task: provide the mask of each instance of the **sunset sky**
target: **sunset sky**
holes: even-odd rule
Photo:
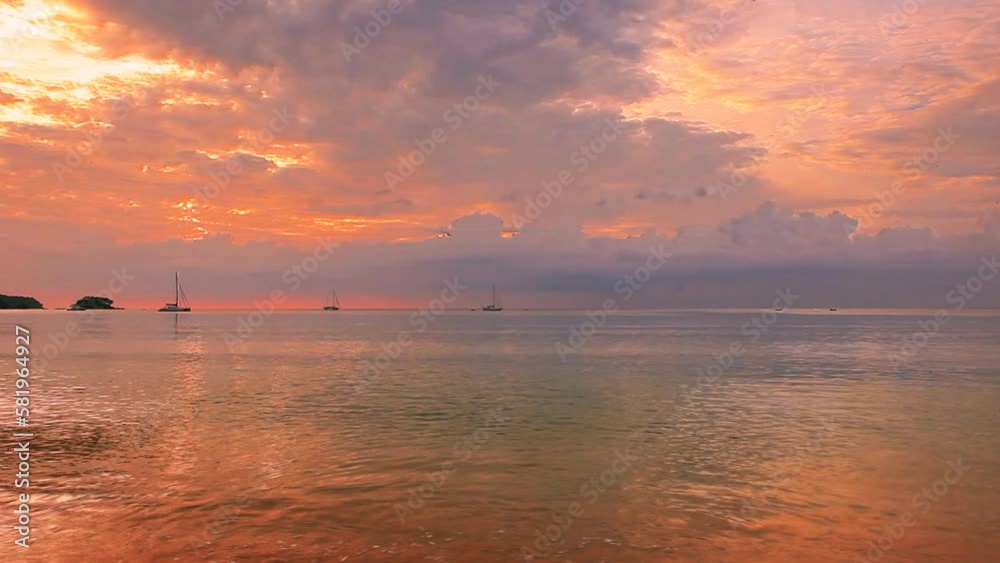
[[[627,307],[768,306],[777,288],[794,287],[803,297],[802,306],[946,307],[945,295],[1000,248],[1000,1],[750,0],[552,0],[169,0],[0,1],[0,293],[35,296],[52,308],[106,288],[116,269],[136,278],[114,298],[124,308],[155,307],[172,298],[172,273],[179,270],[195,309],[247,306],[278,288],[291,295],[285,306],[318,307],[333,286],[346,307],[420,307],[439,294],[447,277],[469,286],[457,305],[481,306],[495,282],[508,307],[591,307],[614,295],[614,283],[645,262],[651,246],[673,255]],[[297,289],[289,287],[282,274],[312,254],[320,238],[337,247]],[[970,307],[1000,306],[995,287],[976,297]],[[570,179],[555,199],[545,192],[561,175]],[[549,203],[528,216],[526,199]]]

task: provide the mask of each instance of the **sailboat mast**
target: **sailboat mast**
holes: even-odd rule
[[[495,308],[496,305],[496,300],[495,285],[496,284],[492,285],[492,303]]]
[[[176,271],[175,274],[175,304],[179,304],[179,275]]]

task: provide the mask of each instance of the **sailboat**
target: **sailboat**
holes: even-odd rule
[[[324,306],[324,311],[335,311],[340,310],[340,305],[338,297],[337,299],[336,291],[332,289],[330,299],[328,305]]]
[[[171,303],[166,303],[164,307],[160,308],[157,312],[190,312],[191,310],[184,291],[179,282],[179,276],[175,271],[175,301]]]
[[[490,311],[494,312],[503,310],[503,306],[497,306],[495,284],[492,287],[492,304],[482,307],[482,311]]]

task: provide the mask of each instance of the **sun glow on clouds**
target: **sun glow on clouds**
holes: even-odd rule
[[[0,39],[9,47],[18,48],[23,41],[34,38],[50,40],[58,37],[57,29],[65,26],[65,22],[55,19],[61,15],[74,14],[74,10],[65,4],[32,0],[0,6]]]
[[[119,99],[141,88],[167,79],[174,80],[199,77],[202,73],[168,61],[153,61],[137,55],[106,59],[100,46],[85,41],[92,26],[84,13],[65,3],[30,1],[19,4],[0,6],[0,47],[6,51],[0,67],[7,74],[2,91],[19,98],[18,102],[0,107],[0,121],[48,126],[75,123],[75,119],[52,112],[53,102],[61,103],[73,111],[87,113],[92,105],[101,100]]]
[[[266,73],[249,71],[238,76],[222,73],[217,65],[210,63],[191,68],[167,57],[151,59],[139,53],[104,47],[110,33],[129,31],[107,17],[60,2],[34,2],[0,5],[0,49],[4,54],[0,68],[0,135],[12,142],[45,148],[37,163],[24,164],[31,172],[0,174],[0,188],[14,189],[17,182],[33,176],[40,182],[34,186],[38,202],[65,199],[76,187],[108,196],[95,203],[106,207],[135,210],[129,217],[144,217],[144,225],[120,234],[120,239],[170,237],[197,240],[212,232],[230,232],[241,239],[285,232],[279,225],[250,225],[243,221],[237,229],[230,221],[252,213],[248,210],[231,214],[194,200],[177,202],[176,195],[167,200],[145,186],[204,185],[213,171],[225,170],[225,159],[241,152],[267,161],[268,175],[289,167],[309,165],[314,159],[305,143],[251,143],[263,124],[257,123],[267,111],[254,106],[255,99],[274,103]],[[76,159],[65,175],[75,187],[51,175],[53,163],[66,164],[68,155]],[[99,141],[80,158],[73,152],[96,131],[102,132]],[[108,108],[124,101],[130,115],[108,118]],[[53,206],[27,214],[33,216],[58,215],[61,209]],[[254,183],[252,171],[240,179],[245,186]],[[202,126],[217,116],[221,121],[211,127]],[[0,217],[11,212],[0,208]],[[120,197],[126,188],[130,197]]]
[[[368,218],[356,217],[354,218],[330,219],[314,219],[313,223],[320,226],[330,227],[340,232],[352,233],[383,225],[399,224],[403,221],[396,219],[374,219]]]
[[[546,19],[537,0],[506,1],[523,19],[500,16],[491,0],[412,4],[407,21],[378,37],[360,58],[348,66],[339,51],[323,48],[355,33],[344,13],[368,14],[365,0],[334,2],[245,2],[220,22],[209,1],[83,0],[0,3],[0,218],[0,231],[12,216],[91,228],[119,244],[156,244],[183,238],[182,252],[228,241],[235,245],[271,243],[307,250],[319,236],[391,249],[434,238],[427,251],[515,249],[539,252],[524,265],[551,264],[561,245],[596,240],[612,249],[634,237],[681,235],[708,254],[735,241],[771,241],[771,225],[806,235],[827,225],[806,214],[797,220],[755,211],[772,200],[791,213],[845,213],[858,218],[902,174],[905,161],[927,149],[939,127],[952,126],[962,136],[936,167],[911,182],[889,211],[864,224],[862,233],[877,233],[887,227],[928,227],[956,235],[998,224],[981,212],[996,209],[995,133],[998,110],[996,17],[978,14],[965,3],[924,3],[906,28],[884,38],[877,20],[893,3],[850,0],[829,4],[788,0],[716,2],[735,7],[733,19],[717,30],[712,2],[633,2],[617,16],[602,3],[583,3],[571,22],[539,32],[530,22]],[[384,175],[438,126],[449,136],[401,185],[387,186]],[[530,224],[515,232],[513,216],[564,168],[573,172],[572,183]],[[493,72],[501,87],[455,127],[442,112],[474,91],[477,72]],[[625,123],[624,133],[583,170],[569,156],[602,129],[609,115]],[[100,145],[58,180],[51,170],[96,131],[104,132]],[[742,167],[748,180],[726,201],[706,190]],[[814,110],[810,86],[826,85],[829,98]],[[127,118],[116,119],[110,110],[121,100],[132,108]],[[746,244],[747,257],[768,254],[767,245]],[[287,109],[291,122],[280,130],[269,123]],[[198,197],[195,189],[216,184],[212,197]],[[704,44],[693,53],[688,42],[701,38]],[[838,222],[834,246],[846,235]],[[782,121],[801,114],[789,128]]]

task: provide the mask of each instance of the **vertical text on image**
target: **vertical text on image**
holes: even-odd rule
[[[34,435],[27,431],[29,425],[30,387],[29,381],[30,373],[29,365],[30,355],[30,330],[19,326],[15,326],[15,363],[22,367],[15,369],[15,405],[16,429],[21,429],[12,434],[17,445],[14,449],[16,471],[14,484],[16,489],[28,489],[30,485],[30,440]],[[13,529],[19,534],[13,543],[24,548],[30,548],[30,496],[26,491],[17,495],[17,508],[13,511],[16,517],[16,524]]]

